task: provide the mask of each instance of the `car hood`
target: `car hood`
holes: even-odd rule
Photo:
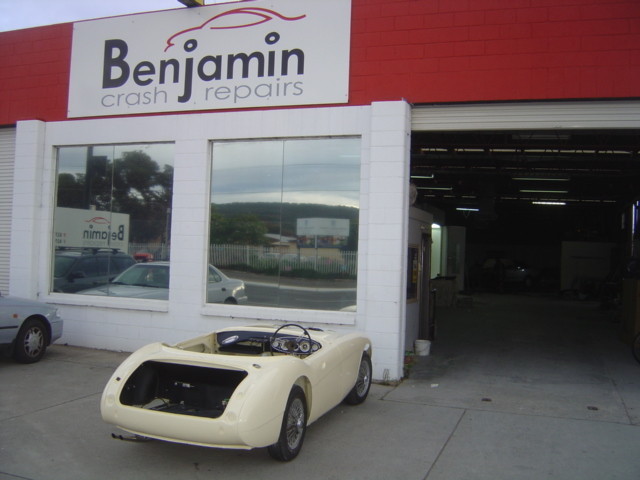
[[[96,288],[80,291],[78,294],[104,296],[121,297],[138,298],[153,299],[168,300],[168,289],[162,288],[128,285],[115,285],[111,284]]]

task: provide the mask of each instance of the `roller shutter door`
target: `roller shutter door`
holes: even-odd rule
[[[428,105],[419,105],[412,108],[412,131],[483,130],[513,130],[517,129],[538,130],[583,129],[614,129],[637,128],[640,124],[640,103],[636,100],[613,100],[607,101],[543,102],[494,104]]]
[[[9,289],[10,246],[11,232],[13,188],[13,183],[16,128],[2,128],[0,131],[0,292],[8,295]]]

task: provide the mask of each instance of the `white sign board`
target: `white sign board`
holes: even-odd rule
[[[129,215],[104,211],[77,209],[57,207],[55,211],[54,224],[54,247],[91,248],[104,248],[117,249],[124,252],[128,252],[129,234]]]
[[[74,24],[69,92],[68,113],[69,118],[146,113],[343,103],[348,102],[351,0],[302,1],[298,0],[257,0],[164,11],[80,22]]]
[[[315,218],[299,218],[297,221],[297,229],[296,234],[299,236],[305,236],[309,237],[314,236],[325,236],[348,237],[350,232],[349,229],[349,219]]]

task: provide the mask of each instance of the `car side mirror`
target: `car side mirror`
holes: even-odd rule
[[[74,271],[76,272],[72,272],[69,276],[69,280],[72,281],[75,279],[87,278],[86,277],[86,275],[84,271]]]

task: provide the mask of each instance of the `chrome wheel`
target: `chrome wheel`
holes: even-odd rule
[[[359,397],[361,397],[367,394],[370,387],[371,379],[371,368],[369,363],[362,361],[360,365],[358,376],[355,387],[357,393]]]
[[[362,356],[358,371],[357,377],[353,388],[345,398],[345,403],[352,405],[356,405],[365,401],[368,395],[371,386],[372,378],[371,379],[372,371],[372,367],[371,360],[368,353],[364,352]]]
[[[287,445],[292,450],[296,449],[300,443],[303,437],[305,429],[305,409],[302,400],[298,397],[296,397],[291,404],[287,417],[286,431]]]
[[[46,328],[41,320],[34,318],[30,318],[24,322],[15,340],[13,356],[16,360],[22,363],[33,363],[40,360],[44,354],[48,343],[48,336]]]
[[[281,430],[277,442],[268,447],[269,454],[278,461],[289,461],[295,458],[299,453],[302,447],[306,430],[307,412],[306,398],[304,392],[301,387],[294,385],[290,393],[284,412]]]
[[[42,330],[38,326],[34,326],[30,328],[25,332],[23,347],[26,356],[30,358],[37,358],[42,352],[44,345],[44,334]]]

